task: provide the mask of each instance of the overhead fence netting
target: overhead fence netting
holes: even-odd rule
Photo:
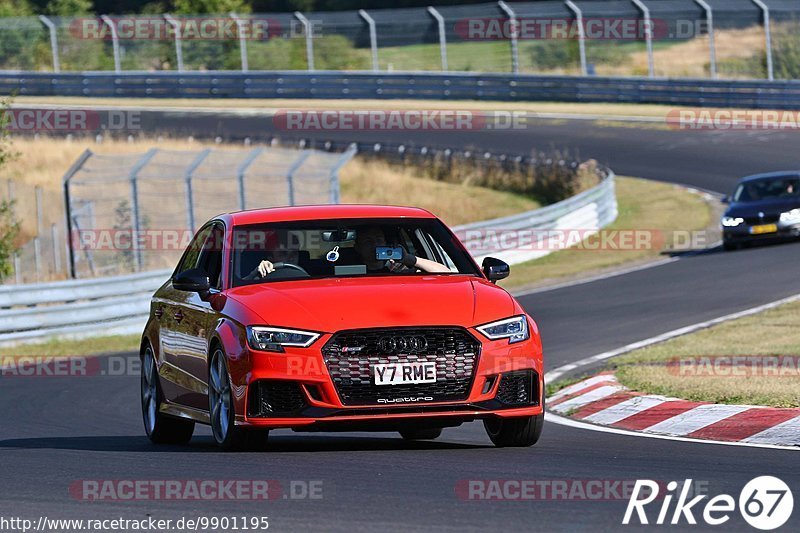
[[[263,14],[241,15],[241,19],[252,29],[245,40],[246,55],[249,69],[254,70],[306,70],[308,66],[306,56],[304,35],[297,19],[290,13],[261,13]]]
[[[424,8],[401,8],[392,10],[384,9],[368,10],[368,12],[375,22],[380,70],[385,71],[442,71],[442,65],[438,24],[431,14]]]
[[[63,71],[93,71],[114,70],[115,66],[113,48],[110,28],[98,17],[88,16],[82,17],[49,17],[56,29],[59,59]]]
[[[42,68],[52,68],[52,57],[47,32],[43,25],[38,19],[30,17],[19,17],[15,18],[0,18],[0,69],[38,70]]]
[[[356,11],[341,12],[309,13],[305,15],[311,28],[313,43],[314,68],[321,70],[368,70],[372,68],[371,47],[369,28],[366,21]],[[293,32],[292,43],[293,48],[301,47],[305,52],[305,27],[296,22],[298,32]]]
[[[765,4],[769,7],[772,26],[772,47],[774,62],[774,70],[776,79],[800,79],[800,13],[797,8],[799,3],[795,0],[766,0]]]
[[[508,17],[497,3],[436,7],[444,19],[447,30],[447,56],[449,71],[512,72],[511,41],[508,37]]]
[[[601,2],[583,1],[574,1],[582,13],[584,20],[585,44],[587,67],[591,73],[602,75],[617,75],[621,69],[631,70],[630,62],[634,62],[631,75],[648,75],[644,18],[642,12],[631,1],[609,1]]]
[[[192,233],[209,219],[222,213],[283,205],[328,203],[338,198],[338,184],[334,172],[353,155],[262,146],[248,149],[201,149],[194,151],[166,151],[155,149],[142,153],[115,156],[91,154],[67,180],[70,218],[75,238],[75,267],[78,277],[121,274],[137,271],[170,268],[178,260]]]
[[[577,39],[559,35],[559,38],[550,38],[550,30],[546,29],[542,32],[541,27],[552,29],[554,25],[565,25],[574,23],[574,14],[562,1],[545,1],[543,2],[530,2],[510,3],[509,5],[521,21],[521,33],[519,41],[520,70],[524,72],[536,73],[546,71],[550,73],[577,74],[580,68],[579,48]]]

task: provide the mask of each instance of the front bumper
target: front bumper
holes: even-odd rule
[[[744,223],[735,227],[722,227],[723,241],[731,244],[749,242],[764,242],[794,239],[800,237],[800,224],[791,224],[778,222],[774,223],[777,230],[765,233],[753,233],[753,228],[764,224],[757,225]]]
[[[237,417],[237,424],[265,428],[290,428],[306,431],[366,430],[390,431],[409,426],[417,428],[427,426],[437,427],[456,426],[467,421],[496,417],[524,417],[542,414],[542,396],[544,388],[541,348],[533,339],[512,345],[507,340],[491,341],[481,339],[480,349],[467,393],[456,401],[440,400],[432,396],[394,397],[391,386],[386,387],[388,403],[373,403],[358,405],[343,401],[326,364],[322,350],[332,335],[325,335],[309,348],[286,348],[286,353],[274,353],[249,350],[247,356],[249,371],[243,374],[240,386],[233,389],[242,395],[237,404],[237,413],[244,413],[244,417]],[[286,401],[275,397],[276,390]],[[471,330],[471,334],[477,338],[479,334]]]

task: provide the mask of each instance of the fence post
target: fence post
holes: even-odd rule
[[[8,178],[7,183],[7,187],[8,201],[12,203],[15,199],[15,184],[14,180]],[[13,210],[13,205],[12,208]]]
[[[649,9],[642,0],[632,0],[634,4],[638,6],[643,14],[645,26],[645,35],[648,57],[649,77],[652,78],[655,76],[653,47],[653,32],[652,21]]]
[[[331,169],[329,176],[329,193],[330,203],[334,204],[338,204],[340,199],[339,182],[338,171],[357,154],[357,145],[352,142]]]
[[[36,213],[37,231],[36,236],[38,237],[42,235],[43,231],[43,209],[42,190],[41,186],[37,185],[34,189],[35,195],[35,205]]]
[[[140,250],[138,241],[141,230],[141,222],[139,201],[138,194],[138,175],[141,170],[158,152],[158,148],[152,148],[141,157],[136,163],[131,170],[129,176],[131,191],[131,205],[132,227],[133,233],[131,241],[135,259],[135,269],[137,272],[142,270],[143,266],[143,262],[142,251]]]
[[[288,199],[288,205],[292,206],[295,205],[294,182],[294,175],[306,160],[312,154],[312,150],[304,150],[297,159],[294,160],[287,171],[286,177],[287,181]]]
[[[374,19],[363,9],[358,10],[358,14],[367,22],[369,29],[373,71],[378,72],[379,68],[377,42],[376,28]]]
[[[247,54],[247,50],[246,39],[244,35],[243,28],[244,21],[234,11],[229,14],[234,21],[237,27],[237,31],[239,35],[240,54],[241,64],[241,72],[249,72],[249,64]]]
[[[519,73],[518,39],[518,26],[515,12],[503,1],[501,0],[498,3],[499,7],[505,12],[509,20],[509,26],[511,31],[510,40],[512,60],[512,71],[515,75]]]
[[[109,28],[111,32],[112,39],[112,43],[115,66],[115,72],[120,74],[121,70],[121,66],[119,44],[119,38],[116,26],[113,20],[106,15],[101,15],[101,19]]]
[[[566,0],[566,5],[572,10],[576,17],[576,21],[578,26],[579,51],[582,75],[587,76],[588,74],[586,53],[585,42],[586,38],[582,12],[576,4],[570,0]]]
[[[246,200],[245,177],[247,169],[264,150],[262,146],[251,151],[237,168],[237,178],[239,190],[240,202],[240,210],[246,210]]]
[[[304,28],[306,44],[307,68],[308,71],[315,71],[314,63],[313,44],[312,30],[311,23],[300,11],[294,12],[294,16],[300,21]]]
[[[196,170],[208,156],[211,152],[211,148],[206,148],[197,156],[187,168],[184,176],[185,180],[185,187],[187,214],[188,218],[187,220],[189,232],[194,232],[195,224],[193,201],[193,194],[192,179],[193,175]]]
[[[761,9],[763,13],[765,37],[766,39],[766,58],[767,62],[768,78],[770,81],[774,81],[774,70],[772,46],[771,23],[769,7],[761,0],[752,0]]]
[[[170,25],[173,29],[175,36],[175,43],[177,64],[179,73],[184,71],[184,66],[182,50],[182,39],[180,25],[176,19],[169,14],[164,14],[163,17]]]
[[[36,281],[39,282],[41,278],[41,248],[40,237],[38,236],[33,238],[34,250],[34,255],[35,277]]]
[[[432,6],[428,6],[427,9],[428,13],[436,20],[438,27],[442,71],[448,71],[447,52],[446,43],[447,45],[446,36],[445,21],[442,15]]]
[[[60,62],[58,46],[56,26],[49,18],[43,15],[39,15],[40,21],[48,28],[53,62],[53,69],[56,73],[60,72]]]
[[[73,237],[71,208],[70,191],[69,187],[71,179],[84,164],[93,154],[90,149],[86,149],[66,172],[62,179],[63,187],[66,224],[67,260],[68,276],[74,279],[77,277],[75,258],[75,241]]]
[[[708,26],[710,61],[710,71],[713,79],[717,79],[717,67],[715,43],[714,33],[713,12],[712,7],[704,0],[695,0],[696,3],[705,10],[706,18]]]
[[[51,223],[51,231],[52,247],[54,262],[54,273],[61,273],[61,263],[59,250],[58,243],[58,231],[56,223]]]

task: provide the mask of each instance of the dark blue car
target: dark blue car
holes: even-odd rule
[[[721,220],[724,247],[728,250],[756,241],[763,241],[793,239],[800,236],[800,172],[779,172],[749,176],[741,180],[732,196],[722,200],[729,205]]]

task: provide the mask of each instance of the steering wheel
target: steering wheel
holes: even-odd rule
[[[276,262],[272,264],[275,270],[283,268],[286,268],[298,271],[310,277],[310,275],[305,269],[298,265],[292,263],[286,262]]]

